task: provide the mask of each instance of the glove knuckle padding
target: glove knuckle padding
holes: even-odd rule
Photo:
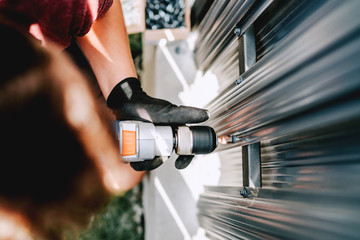
[[[108,97],[107,102],[108,107],[112,109],[118,120],[143,120],[161,124],[181,124],[202,122],[208,120],[208,114],[206,110],[191,107],[177,106],[165,100],[150,97],[141,88],[139,80],[135,78],[127,78],[116,85]]]

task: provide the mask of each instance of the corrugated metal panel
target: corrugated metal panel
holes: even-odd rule
[[[273,50],[242,75],[242,83],[236,86],[230,85],[210,106],[212,117],[210,123],[220,135],[225,134],[240,135],[244,140],[243,144],[263,140],[296,131],[304,130],[304,127],[317,128],[316,124],[323,126],[325,121],[330,124],[337,120],[338,114],[347,114],[351,117],[358,118],[359,111],[353,111],[353,107],[358,108],[357,99],[348,99],[351,94],[357,95],[358,88],[360,83],[358,78],[359,56],[359,37],[356,31],[359,23],[353,19],[356,12],[350,12],[347,16],[329,14],[329,9],[320,9],[323,11],[315,12],[313,20],[299,26]],[[298,114],[309,114],[308,118],[304,115],[293,121],[304,121],[301,125],[288,119]],[[335,7],[331,9],[336,13],[347,10],[352,11],[351,7],[345,9]],[[329,117],[325,119],[320,111]],[[316,109],[325,104],[324,108]],[[336,106],[344,104],[341,108]],[[335,26],[338,31],[333,31]],[[318,39],[321,34],[323,38]],[[308,112],[313,109],[312,113]]]
[[[199,217],[202,227],[206,229],[209,236],[214,239],[329,239],[359,239],[359,226],[360,222],[359,211],[360,191],[355,188],[351,194],[344,194],[334,191],[320,191],[312,189],[268,189],[262,188],[249,190],[250,194],[249,198],[239,198],[239,194],[242,189],[234,187],[208,187],[199,202]]]
[[[306,20],[308,16],[322,6],[323,1],[292,0],[291,0],[285,1],[275,1],[263,14],[254,24],[256,34],[257,44],[257,56],[258,60],[276,46],[287,34],[291,32],[302,22]]]
[[[191,27],[194,31],[198,26],[200,22],[201,22],[211,6],[214,1],[215,0],[198,0],[194,2],[191,9]]]
[[[287,188],[325,190],[337,190],[350,195],[359,182],[359,178],[360,166],[359,162],[360,156],[360,134],[359,121],[352,121],[327,129],[319,129],[315,131],[305,132],[262,142],[262,165],[263,187],[276,188]]]
[[[217,148],[222,159],[220,186],[207,187],[199,202],[199,217],[201,225],[212,239],[358,239],[360,237],[360,1],[274,1],[259,12],[251,11],[259,1],[252,2],[253,7],[247,9],[255,15],[239,14],[240,9],[247,1],[241,2],[242,5],[229,7],[232,1],[215,1],[211,9],[219,9],[213,22],[201,23],[197,54],[197,64],[216,73],[221,81],[221,94],[209,104],[211,118],[208,122],[219,134],[239,139],[233,144],[222,145]],[[247,22],[246,19],[254,19],[249,21],[253,25],[256,39],[256,64],[240,75],[232,70],[239,63],[235,57],[245,53],[236,50],[237,38],[233,33],[234,13],[236,12],[239,29]],[[241,165],[241,146],[261,142],[261,174],[262,174],[262,188],[243,188],[241,179],[242,165]],[[219,42],[217,39],[213,45],[199,41],[219,38],[232,40]],[[206,36],[221,33],[219,36]],[[223,24],[215,22],[219,19]],[[205,25],[211,26],[211,31]]]
[[[242,154],[241,148],[232,148],[224,151],[218,152],[220,161],[220,173],[221,173],[219,181],[219,185],[226,186],[242,186],[242,180],[243,182],[242,173],[243,169],[242,168],[242,164],[241,160]]]
[[[237,76],[239,71],[239,62],[238,47],[237,42],[233,42],[233,43],[228,45],[220,54],[214,61],[214,62],[211,66],[210,71],[212,71],[212,73],[216,75],[219,82],[219,87],[220,91],[221,91],[227,87],[230,83],[234,81],[234,76]]]
[[[215,1],[199,27],[199,36],[195,48],[196,55],[195,60],[199,69],[204,71],[208,70],[211,64],[228,45],[234,44],[237,40],[236,36],[233,31],[237,23],[244,21],[242,30],[245,30],[255,19],[249,17],[250,12],[255,16],[261,13],[271,1],[259,0],[261,1],[251,0],[228,0],[226,1]]]

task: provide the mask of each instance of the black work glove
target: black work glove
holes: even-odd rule
[[[107,105],[113,112],[118,120],[136,120],[150,122],[155,124],[170,125],[184,125],[188,123],[197,123],[205,121],[209,118],[207,110],[191,107],[181,106],[177,106],[165,100],[154,98],[149,96],[143,91],[139,80],[135,78],[127,78],[116,85],[111,92],[107,100]],[[152,170],[160,166],[167,158],[161,157],[155,157],[154,159],[141,162],[130,162],[131,166],[137,171]],[[175,164],[178,169],[182,169],[189,165],[193,157],[194,156],[179,156]]]

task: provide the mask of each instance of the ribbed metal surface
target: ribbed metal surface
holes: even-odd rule
[[[195,0],[193,4],[191,10],[191,27],[194,31],[198,26],[199,24],[203,19],[209,9],[214,1],[215,0]]]
[[[344,119],[358,119],[360,114],[357,96],[359,92],[360,83],[359,79],[360,39],[358,32],[360,18],[356,19],[356,2],[350,2],[339,7],[331,2],[308,16],[309,20],[302,23],[263,58],[241,76],[242,83],[236,86],[232,84],[220,94],[218,98],[209,105],[212,118],[208,123],[214,127],[219,135],[225,134],[240,135],[243,139],[242,145],[279,136],[306,129],[322,127],[340,122]]]
[[[196,58],[195,56],[195,61],[198,66],[199,70],[206,70],[209,66],[209,62],[214,61],[214,55],[219,54],[218,48],[224,49],[230,41],[231,42],[236,41],[236,36],[230,31],[235,25],[237,21],[236,19],[227,18],[226,13],[230,12],[234,15],[238,15],[239,9],[242,5],[244,1],[226,0],[228,1],[215,1],[202,22],[199,27],[199,36],[195,48]],[[236,9],[232,11],[232,9]]]
[[[207,187],[199,202],[199,218],[201,225],[211,239],[358,239],[360,235],[360,157],[360,16],[360,1],[285,1],[275,0],[260,14],[256,14],[252,22],[255,30],[257,62],[240,76],[233,70],[238,62],[233,57],[242,52],[236,52],[237,40],[233,39],[224,47],[210,48],[206,54],[202,52],[208,43],[197,43],[201,53],[197,52],[198,65],[211,70],[222,77],[220,85],[222,90],[218,97],[209,104],[211,119],[205,122],[213,127],[219,135],[234,136],[241,140],[234,144],[220,145],[217,150],[222,159],[220,186]],[[261,160],[262,188],[251,188],[243,189],[241,178],[241,146],[261,141]],[[225,17],[220,21],[229,23],[233,18],[229,12],[225,13],[226,7],[222,6],[217,15]],[[210,26],[216,26],[216,19],[213,23],[205,22]],[[215,1],[211,9],[221,2]],[[247,22],[238,19],[241,25]],[[240,84],[235,83],[236,78]]]
[[[225,89],[228,85],[234,81],[234,76],[238,76],[239,68],[239,63],[238,46],[237,42],[233,42],[233,43],[228,45],[220,54],[214,61],[214,62],[211,66],[210,70],[214,74],[215,74],[218,80],[219,84],[219,90],[221,91]]]
[[[319,129],[315,131],[302,132],[298,134],[281,137],[262,142],[262,167],[263,187],[272,188],[290,188],[301,189],[334,190],[351,195],[351,191],[358,187],[360,180],[359,172],[360,168],[359,160],[360,158],[360,132],[359,121],[351,121],[340,125],[334,126],[329,129]]]
[[[228,149],[224,151],[218,152],[220,161],[220,173],[221,173],[219,181],[219,185],[224,186],[242,186],[242,162],[238,160],[240,159],[241,161],[242,153],[241,148],[231,148],[233,149]]]
[[[317,10],[323,3],[323,1],[292,0],[288,0],[286,1],[276,1],[270,6],[265,11],[260,18],[258,18],[254,25],[255,30],[256,34],[257,44],[257,59],[259,59],[266,54],[280,42],[287,34],[291,32],[302,22],[306,20],[308,15]]]
[[[205,194],[202,195],[198,205],[200,210],[199,217],[201,226],[207,230],[208,236],[212,239],[358,239],[359,235],[360,213],[359,209],[360,193],[358,188],[354,188],[352,192],[320,191],[309,189],[251,189],[249,198],[238,198],[241,188],[231,187],[208,187]]]
[[[195,48],[196,55],[195,60],[200,70],[208,70],[210,66],[220,53],[224,51],[228,45],[232,45],[238,40],[234,33],[234,29],[239,22],[244,21],[241,29],[244,31],[256,19],[248,17],[251,12],[255,16],[261,13],[271,1],[257,0],[227,0],[225,1],[215,1],[199,26],[199,36]]]

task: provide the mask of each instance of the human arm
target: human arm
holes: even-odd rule
[[[179,125],[184,125],[188,123],[196,123],[204,121],[208,119],[208,114],[206,110],[183,106],[177,106],[163,99],[157,99],[149,96],[142,90],[140,82],[137,77],[132,58],[122,11],[120,0],[115,0],[111,8],[103,17],[96,20],[88,34],[78,39],[80,46],[87,57],[97,78],[100,87],[110,109],[112,109],[114,114],[118,120],[132,120],[149,121],[156,124]],[[150,170],[154,169],[161,165],[166,159],[157,157],[154,159],[130,164],[136,171]],[[185,168],[190,162],[192,158],[182,156],[177,159],[175,166],[180,169]]]
[[[94,22],[89,32],[83,37],[78,37],[79,44],[89,61],[96,76],[100,87],[106,100],[112,89],[122,80],[129,77],[137,77],[135,68],[132,57],[125,24],[124,21],[120,0],[114,0],[113,4],[106,14]]]

